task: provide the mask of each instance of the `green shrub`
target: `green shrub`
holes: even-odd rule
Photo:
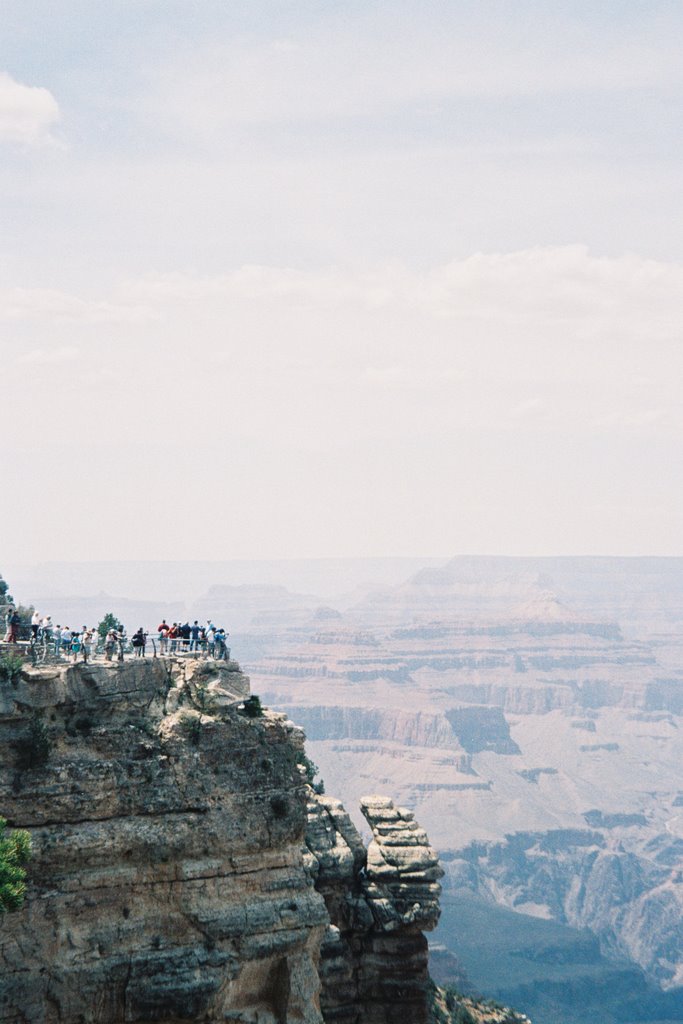
[[[260,699],[257,695],[252,695],[245,701],[241,713],[250,718],[262,717],[263,713],[263,710]]]
[[[23,665],[23,660],[19,655],[13,654],[7,654],[0,658],[0,681],[14,682],[20,675]]]
[[[17,758],[17,766],[21,769],[31,769],[39,767],[45,764],[49,757],[51,746],[46,726],[40,719],[36,718],[29,723],[27,734],[16,742]]]
[[[217,699],[215,695],[209,691],[206,683],[198,683],[195,688],[194,698],[194,702],[197,708],[206,714],[214,713],[217,709]]]
[[[0,914],[17,910],[21,907],[25,894],[25,877],[26,873],[23,867],[28,861],[30,854],[30,838],[29,833],[23,830],[15,830],[6,835],[6,820],[0,817]]]
[[[276,795],[271,798],[270,803],[274,816],[279,819],[283,819],[287,817],[289,813],[289,804],[285,797],[280,795]]]
[[[201,734],[201,722],[200,717],[193,714],[189,714],[185,713],[180,721],[180,727],[184,735],[192,745],[197,746],[199,745]]]
[[[319,767],[309,758],[307,754],[304,753],[300,756],[299,765],[304,768],[306,780],[317,795],[323,795],[325,792],[325,785],[322,779],[315,781],[315,777],[319,774]]]

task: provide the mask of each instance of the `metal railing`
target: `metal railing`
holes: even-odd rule
[[[44,664],[63,664],[67,662],[112,661],[123,661],[126,657],[153,658],[176,657],[225,661],[230,660],[231,650],[224,642],[187,638],[164,638],[157,633],[144,635],[143,644],[135,644],[133,636],[120,637],[111,644],[98,635],[89,646],[81,642],[75,647],[72,640],[58,638],[53,634],[39,631],[38,636],[29,640],[19,640],[11,642],[0,640],[0,657],[11,655],[35,665]]]

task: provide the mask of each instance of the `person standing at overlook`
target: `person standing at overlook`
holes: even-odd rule
[[[92,644],[94,635],[93,630],[89,629],[84,625],[81,636],[81,645],[84,662],[88,662],[91,658]]]
[[[41,627],[45,640],[48,645],[52,643],[53,639],[53,631],[54,629],[51,617],[48,615],[42,619]]]
[[[216,633],[215,643],[216,645],[216,660],[228,660],[230,652],[227,646],[227,638],[229,635],[222,626]]]
[[[175,621],[170,628],[168,632],[168,638],[170,641],[170,653],[173,654],[177,652],[177,646],[179,631],[178,625]]]
[[[6,638],[7,642],[12,644],[17,643],[18,637],[18,632],[21,620],[19,615],[15,607],[11,606],[8,610],[7,617],[7,631]]]
[[[197,620],[194,620],[193,624],[190,628],[190,634],[191,638],[190,647],[190,651],[197,651],[199,648],[200,628]]]
[[[137,631],[133,635],[131,640],[134,656],[139,657],[143,656],[146,638],[146,634],[144,632],[143,627],[139,627]]]
[[[179,634],[182,639],[182,649],[187,650],[191,634],[191,628],[188,621],[181,625],[179,630]]]
[[[170,628],[164,618],[157,628],[159,641],[159,650],[161,655],[165,655],[167,653]]]
[[[117,643],[118,635],[114,629],[109,629],[106,635],[104,645],[104,655],[106,661],[111,661],[115,652]]]
[[[64,626],[61,632],[61,644],[62,654],[67,657],[71,649],[72,632],[68,626]]]

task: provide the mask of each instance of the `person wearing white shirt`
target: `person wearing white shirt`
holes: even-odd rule
[[[71,649],[72,632],[66,625],[62,630],[61,635],[62,653],[68,657]]]
[[[39,628],[41,624],[41,616],[38,611],[34,611],[31,620],[31,624],[32,638],[35,639],[37,638]]]

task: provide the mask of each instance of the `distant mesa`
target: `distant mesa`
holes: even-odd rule
[[[524,621],[553,622],[578,622],[581,618],[578,614],[560,601],[557,594],[547,590],[541,592],[526,602],[516,607],[511,610],[511,617]]]
[[[343,617],[341,613],[337,609],[327,606],[319,606],[315,611],[313,615],[314,620],[319,621],[341,620]]]

